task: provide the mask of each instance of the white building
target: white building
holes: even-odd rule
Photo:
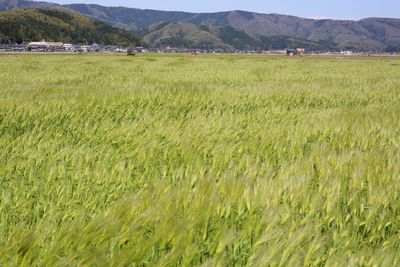
[[[30,42],[28,45],[28,47],[34,48],[32,47],[41,48],[63,48],[63,45],[65,45],[61,42],[47,42],[44,40],[43,40],[39,42]]]
[[[66,51],[75,51],[75,47],[71,44],[64,44],[63,47]]]

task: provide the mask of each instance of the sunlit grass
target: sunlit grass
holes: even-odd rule
[[[121,266],[190,266],[194,265],[219,266],[267,265],[278,266],[328,265],[333,266],[395,266],[400,264],[400,65],[398,60],[389,59],[371,60],[347,60],[332,58],[294,58],[249,56],[168,56],[144,55],[139,57],[97,56],[0,56],[0,264],[48,266],[58,265]]]

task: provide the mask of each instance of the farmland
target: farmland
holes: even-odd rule
[[[275,57],[222,55],[218,56],[150,55],[136,57],[88,55],[76,56],[0,56],[0,265],[9,266],[154,266],[246,266],[310,266],[315,265],[344,266],[394,266],[400,263],[400,58]]]

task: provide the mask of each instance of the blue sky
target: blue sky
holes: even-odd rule
[[[241,10],[254,11],[262,13],[276,13],[293,15],[310,18],[358,19],[368,17],[385,17],[400,18],[400,0],[196,0],[112,0],[46,0],[62,4],[71,3],[94,3],[107,6],[122,6],[162,10],[171,10],[197,12],[210,12],[234,10],[240,9]]]

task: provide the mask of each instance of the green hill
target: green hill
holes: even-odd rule
[[[150,46],[155,47],[171,47],[194,48],[232,48],[222,42],[218,37],[208,32],[203,30],[197,26],[190,24],[186,24],[164,23],[166,24],[156,25],[150,29],[150,32],[143,38]]]
[[[133,33],[122,29],[116,28],[102,22],[91,19],[75,13],[58,9],[16,9],[11,11],[0,12],[0,43],[21,43],[40,40],[68,42],[86,44],[96,43],[107,45],[127,45],[129,44],[134,45],[142,43]]]
[[[179,23],[162,23],[151,26],[148,30],[140,32],[144,40],[152,47],[167,47],[194,48],[220,48],[228,50],[238,49],[242,50],[263,49],[280,49],[290,47],[303,47],[309,50],[317,51],[324,50],[334,50],[336,45],[326,42],[318,42],[287,36],[278,36],[268,37],[255,35],[249,32],[228,26],[219,27],[202,25],[198,26],[187,23],[177,24]]]

